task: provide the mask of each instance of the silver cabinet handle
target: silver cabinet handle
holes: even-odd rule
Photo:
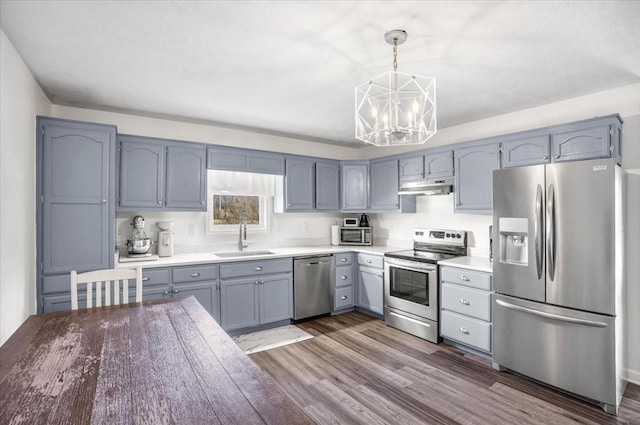
[[[341,299],[343,300],[345,300],[349,297],[345,296],[342,296]]]
[[[371,264],[372,262],[373,261],[369,259],[365,261],[368,263]]]
[[[175,294],[179,293],[179,290],[178,289],[174,289],[173,292]]]
[[[546,160],[550,158],[549,157],[548,155],[544,155],[543,158],[544,159]]]
[[[150,278],[147,276],[143,276],[142,279],[142,281],[148,281]]]
[[[342,257],[341,262],[347,262],[347,258],[343,258]]]
[[[343,280],[347,280],[348,277],[346,275],[342,275],[344,276],[341,276],[342,281]]]
[[[464,334],[469,335],[469,331],[465,328],[460,326],[459,331]]]
[[[107,202],[107,199],[101,199],[103,200],[100,202],[105,203]]]
[[[264,284],[264,281],[262,280],[261,279],[260,284]]]
[[[560,158],[560,155],[555,155],[555,158],[558,159]]]
[[[470,281],[469,277],[465,275],[461,275],[460,278],[463,281],[468,281],[466,282]]]
[[[191,272],[191,277],[199,277],[200,275],[200,273],[198,272],[193,272],[192,274]]]
[[[261,271],[263,268],[260,266],[256,267],[253,269],[256,271]]]
[[[157,202],[158,205],[161,205],[162,203],[161,199],[160,201],[159,199]]]
[[[471,304],[470,303],[469,301],[464,299],[461,299],[459,300],[460,304],[467,305],[467,306]]]
[[[550,313],[529,308],[512,304],[501,300],[494,301],[499,305],[512,310],[520,311],[534,315],[556,320],[568,322],[587,326],[598,327],[608,327],[608,323],[581,319],[577,318]]]
[[[163,295],[168,295],[169,293],[168,289],[167,291],[166,289],[163,293]]]

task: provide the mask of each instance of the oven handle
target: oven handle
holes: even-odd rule
[[[395,260],[397,259],[391,260],[385,259],[386,263],[391,266],[417,272],[432,272],[437,270],[437,266],[433,265],[424,265],[426,266],[421,265],[417,266],[414,262],[399,260]]]

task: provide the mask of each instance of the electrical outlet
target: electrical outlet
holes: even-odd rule
[[[189,236],[194,236],[195,230],[195,226],[192,224],[191,223],[188,227],[188,232]]]
[[[304,222],[304,230],[305,232],[309,232],[310,228],[309,222]]]

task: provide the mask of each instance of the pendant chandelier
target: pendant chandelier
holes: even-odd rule
[[[378,146],[388,146],[418,144],[423,143],[437,133],[435,79],[433,78],[397,72],[397,46],[405,42],[408,34],[403,30],[393,30],[386,33],[384,38],[387,43],[393,45],[393,64],[394,70],[385,73],[355,88],[355,118],[356,138],[365,142]]]

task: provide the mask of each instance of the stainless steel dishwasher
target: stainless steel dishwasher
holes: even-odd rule
[[[333,283],[332,276],[333,266],[332,255],[321,255],[323,256],[294,257],[294,320],[298,320],[329,313],[333,310],[333,298],[332,293]]]

